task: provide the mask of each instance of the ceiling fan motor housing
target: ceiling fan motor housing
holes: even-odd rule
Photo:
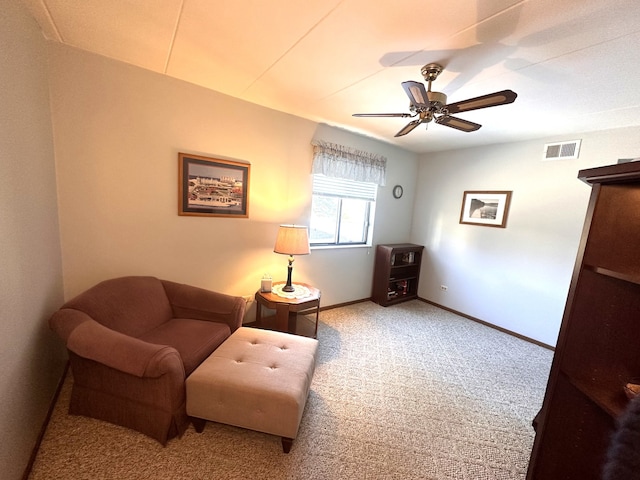
[[[443,93],[440,92],[426,91],[428,99],[433,107],[434,107],[438,110],[447,104],[447,96]]]

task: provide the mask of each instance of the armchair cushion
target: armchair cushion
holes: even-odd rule
[[[137,340],[159,345],[171,345],[180,355],[184,368],[185,377],[189,376],[193,370],[209,356],[231,333],[229,326],[225,323],[221,323],[183,318],[169,320],[141,336]]]

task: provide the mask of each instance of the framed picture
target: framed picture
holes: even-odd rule
[[[183,153],[179,153],[179,215],[240,217],[247,218],[249,205],[249,186],[250,164],[234,161],[211,158]]]
[[[467,224],[488,226],[505,228],[511,197],[512,191],[464,191],[460,219],[460,224]]]

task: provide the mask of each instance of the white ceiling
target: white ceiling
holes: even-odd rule
[[[571,141],[577,132],[640,125],[640,7],[636,0],[179,0],[22,0],[37,20],[46,38],[183,80],[257,104],[378,138],[417,153],[560,135]],[[426,131],[423,124],[404,137],[393,137],[410,119],[402,118],[354,118],[353,113],[408,112],[409,101],[400,84],[406,80],[422,81],[421,66],[435,61],[446,67],[431,89],[447,94],[450,103],[505,89],[512,89],[519,95],[515,103],[457,115],[484,126],[470,134],[432,123]]]

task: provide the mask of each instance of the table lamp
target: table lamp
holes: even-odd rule
[[[281,289],[286,292],[291,292],[295,291],[291,281],[293,267],[294,255],[306,255],[310,253],[307,227],[303,226],[287,225],[280,225],[274,249],[274,253],[289,255],[288,264],[288,273],[286,285]]]

